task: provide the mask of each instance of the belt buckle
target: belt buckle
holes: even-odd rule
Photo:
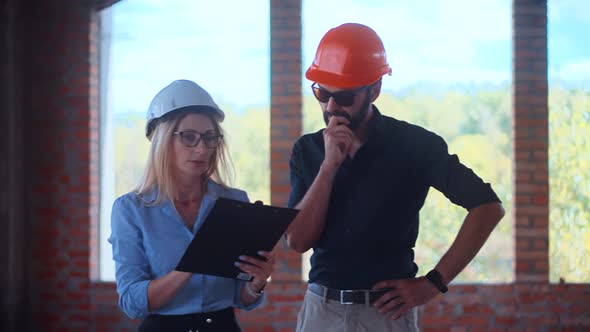
[[[340,293],[340,304],[346,304],[346,305],[350,304],[354,304],[354,302],[348,302],[344,301],[344,294],[347,293],[352,293],[355,291],[353,290],[341,290]]]

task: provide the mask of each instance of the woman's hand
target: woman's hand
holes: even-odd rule
[[[248,256],[239,256],[240,261],[234,263],[238,267],[244,272],[254,277],[252,281],[244,287],[249,287],[252,292],[259,293],[263,289],[268,279],[274,270],[275,260],[275,252],[259,251],[258,254],[266,259],[261,259]]]

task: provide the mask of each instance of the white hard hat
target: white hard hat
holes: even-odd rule
[[[189,107],[194,107],[200,111],[209,111],[218,122],[222,122],[224,118],[224,113],[214,101],[207,91],[194,82],[187,80],[176,80],[171,83],[160,91],[156,95],[151,102],[147,112],[146,135],[148,138],[155,127],[157,120],[166,114],[171,112]]]

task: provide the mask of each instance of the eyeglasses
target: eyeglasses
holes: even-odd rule
[[[218,147],[221,142],[223,135],[219,135],[210,133],[199,133],[195,131],[191,130],[187,130],[183,131],[179,131],[172,133],[175,135],[179,135],[184,146],[189,147],[196,147],[202,139],[206,147],[210,149],[214,149]]]
[[[350,90],[340,91],[332,93],[320,87],[317,83],[313,83],[311,87],[314,95],[319,102],[326,103],[333,97],[335,103],[341,106],[345,107],[353,105],[355,97],[358,93],[367,88],[367,86],[362,87],[354,90]]]

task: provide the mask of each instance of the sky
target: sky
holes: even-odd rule
[[[144,112],[154,94],[174,79],[185,78],[194,80],[210,92],[215,99],[238,107],[259,104],[269,104],[269,0],[236,1],[232,0],[203,1],[185,0],[125,0],[110,8],[110,23],[103,37],[111,41],[110,64],[113,110],[117,112],[136,111]],[[413,1],[391,0],[327,0],[317,1],[303,0],[303,71],[312,62],[318,42],[326,31],[345,22],[358,22],[371,26],[383,40],[393,72],[393,76],[384,78],[384,90],[397,91],[406,87],[426,82],[444,84],[469,83],[507,84],[511,76],[511,0],[426,0]],[[590,12],[590,5],[587,0],[549,0],[549,79],[565,80],[572,85],[590,89]],[[303,79],[305,94],[309,83]]]

